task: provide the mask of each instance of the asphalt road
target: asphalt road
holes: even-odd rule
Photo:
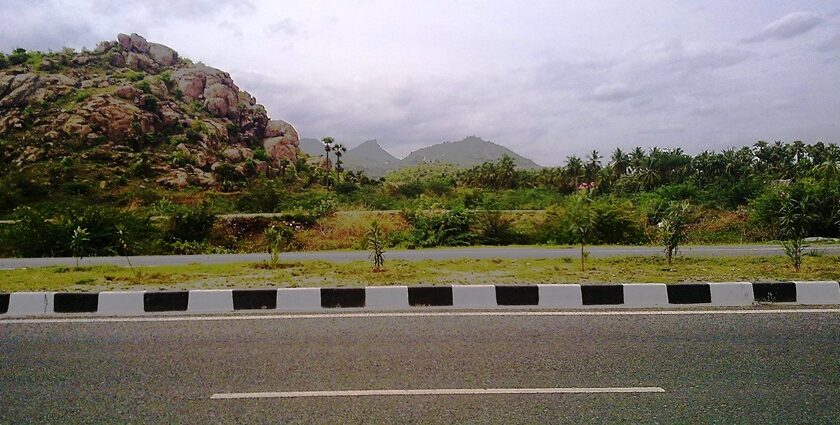
[[[386,250],[386,259],[421,260],[429,259],[436,260],[467,258],[506,258],[510,259],[579,257],[580,253],[579,248],[505,247],[480,247],[476,248],[446,248],[411,250]],[[249,254],[183,255],[139,256],[129,257],[132,265],[172,265],[197,263],[214,264],[267,261],[270,257],[264,253]],[[697,245],[680,248],[680,255],[696,257],[723,257],[784,255],[783,249],[778,245],[725,245],[703,246]],[[311,251],[283,253],[283,260],[319,260],[339,262],[348,261],[368,261],[369,251]],[[636,256],[646,256],[663,255],[662,247],[644,246],[597,246],[587,248],[591,257]],[[0,258],[0,269],[29,268],[56,265],[75,266],[75,258]],[[113,264],[127,266],[126,258],[122,257],[94,257],[82,259],[81,265],[92,265]],[[816,245],[810,249],[829,255],[840,255],[840,245]]]
[[[612,423],[835,423],[840,416],[840,311],[832,310],[813,313],[754,314],[511,316],[460,316],[268,318],[236,320],[109,323],[0,323],[0,423]],[[212,394],[250,392],[408,389],[551,388],[555,387],[660,387],[665,392],[633,394],[567,394],[415,395],[362,397],[212,400]]]

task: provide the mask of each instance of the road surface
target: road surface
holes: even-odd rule
[[[502,423],[835,423],[840,415],[840,309],[805,312],[801,310],[688,314],[571,312],[566,315],[454,315],[439,311],[413,316],[319,316],[293,319],[288,316],[193,317],[189,320],[144,318],[136,322],[0,322],[0,423]],[[556,391],[548,394],[532,393],[536,389]],[[493,388],[500,394],[482,394]]]
[[[478,247],[474,248],[445,248],[410,250],[386,250],[386,259],[420,260],[440,260],[466,258],[505,258],[509,259],[578,257],[580,253],[579,248],[505,247]],[[261,253],[248,254],[182,255],[139,256],[130,257],[131,264],[147,266],[189,264],[195,263],[216,264],[269,261],[269,254]],[[698,245],[681,248],[680,255],[695,257],[723,257],[784,255],[783,249],[778,245],[726,245],[704,246]],[[369,251],[310,251],[283,253],[283,260],[319,260],[339,262],[350,261],[369,261]],[[587,248],[591,257],[636,256],[654,256],[663,255],[662,247],[646,246],[597,246]],[[0,269],[29,268],[56,265],[75,266],[75,258],[0,258]],[[80,266],[111,264],[127,266],[126,258],[122,257],[95,257],[82,259]],[[814,250],[826,255],[840,255],[840,245],[816,245],[806,251]]]

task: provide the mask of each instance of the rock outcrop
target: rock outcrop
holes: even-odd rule
[[[79,53],[67,50],[57,53],[38,53],[39,62],[19,64],[0,71],[0,139],[13,141],[6,157],[13,157],[15,165],[58,158],[86,149],[121,146],[151,159],[150,169],[159,175],[155,180],[165,186],[180,188],[190,185],[213,186],[230,177],[230,169],[245,176],[293,167],[299,159],[299,136],[294,127],[285,121],[270,120],[264,107],[249,93],[241,90],[227,72],[181,58],[176,51],[164,45],[148,41],[138,34],[119,34],[116,41],[101,41],[94,50]],[[41,148],[44,143],[50,143],[50,149]]]

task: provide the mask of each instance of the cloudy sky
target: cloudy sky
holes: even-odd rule
[[[840,5],[837,1],[717,0],[704,1],[504,1],[370,0],[350,1],[186,0],[114,1],[0,0],[0,50],[94,47],[97,41],[115,39],[118,32],[134,32],[178,50],[182,55],[230,72],[239,86],[255,95],[273,117],[293,122],[303,137],[332,136],[350,146],[374,138],[399,157],[421,146],[477,135],[509,147],[547,166],[562,163],[567,155],[597,150],[606,155],[615,147],[654,146],[684,147],[689,152],[750,144],[758,140],[792,140],[840,142]]]

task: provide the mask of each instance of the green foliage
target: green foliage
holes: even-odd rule
[[[145,94],[142,98],[140,107],[144,110],[150,112],[154,113],[158,113],[160,110],[159,102],[158,98],[154,95],[150,94]]]
[[[264,233],[266,244],[266,248],[270,255],[270,259],[272,267],[275,267],[279,264],[280,256],[283,252],[288,250],[294,237],[294,233],[292,229],[284,225],[276,225],[266,229]]]
[[[523,238],[514,230],[512,220],[504,215],[498,210],[483,210],[478,212],[475,217],[475,224],[478,243],[485,245],[507,245],[517,243],[524,242]]]
[[[170,154],[169,158],[169,162],[173,165],[179,167],[183,167],[194,162],[193,156],[185,152],[180,150],[176,150]]]
[[[20,65],[27,62],[29,59],[29,53],[25,49],[21,48],[16,48],[12,53],[8,55],[8,59],[9,63],[13,66]]]
[[[129,81],[134,82],[138,82],[142,80],[147,76],[144,72],[134,71],[126,71],[125,76]]]
[[[690,208],[690,204],[686,201],[672,201],[666,210],[664,216],[658,225],[658,232],[660,241],[664,244],[666,256],[669,265],[672,264],[672,257],[677,254],[679,245],[685,240],[686,236],[687,219]]]
[[[263,147],[258,147],[253,150],[254,158],[254,159],[262,161],[266,161],[270,160],[268,155]]]
[[[6,55],[2,52],[0,52],[0,69],[4,69],[8,67],[10,63]]]
[[[132,249],[135,253],[151,251],[160,233],[152,225],[149,217],[105,207],[89,207],[67,208],[54,213],[24,207],[15,211],[14,217],[19,221],[15,224],[4,226],[4,231],[0,237],[2,245],[9,247],[14,255],[30,257],[51,256],[77,256],[80,252],[86,255],[110,255],[120,250],[121,244],[117,229],[123,229],[124,235],[132,235],[136,242]],[[80,228],[85,230],[84,234],[75,232]]]
[[[569,224],[569,230],[576,242],[580,244],[581,262],[581,271],[585,270],[585,261],[588,255],[584,248],[586,244],[591,243],[592,237],[597,219],[597,213],[592,206],[592,199],[587,191],[583,191],[571,197],[567,204],[566,213]]]
[[[143,93],[147,94],[151,94],[151,85],[149,82],[144,79],[134,84],[135,88],[140,89]]]
[[[179,207],[170,217],[169,228],[167,232],[167,237],[170,241],[193,242],[201,242],[207,239],[217,218],[215,214],[210,210],[209,205],[205,203],[194,207]]]
[[[75,93],[74,98],[75,102],[79,103],[83,102],[89,98],[92,94],[92,91],[88,89],[82,89],[84,90],[80,90]]]
[[[89,250],[89,245],[90,239],[88,231],[84,228],[78,225],[73,231],[70,242],[70,246],[73,257],[75,258],[76,266],[78,268],[80,260],[86,256]]]
[[[365,236],[366,246],[371,252],[369,258],[373,261],[374,265],[373,271],[378,272],[383,271],[384,261],[384,248],[387,237],[384,233],[377,220],[374,220],[371,225],[370,229]]]
[[[412,245],[419,247],[454,246],[464,246],[473,244],[475,237],[471,230],[469,214],[463,209],[458,208],[443,212],[418,210],[411,210],[403,211],[403,217],[413,226],[411,237]]]
[[[815,215],[810,208],[811,201],[808,194],[787,192],[782,194],[781,206],[778,213],[778,218],[782,236],[785,238],[782,243],[785,253],[790,259],[796,271],[799,271],[801,267],[804,239],[808,234],[809,228],[814,220]]]

